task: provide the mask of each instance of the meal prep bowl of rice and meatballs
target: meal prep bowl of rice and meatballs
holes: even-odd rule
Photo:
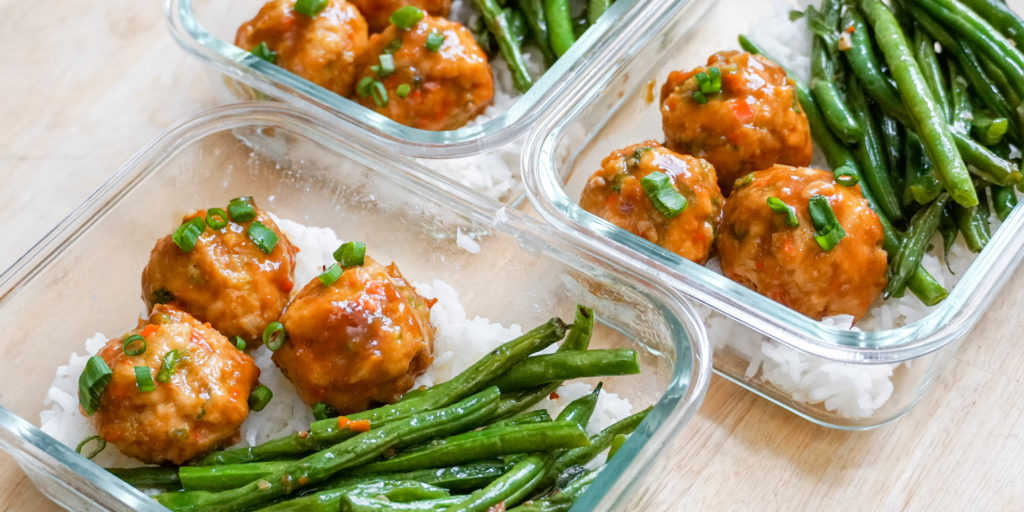
[[[646,471],[672,463],[661,451],[696,411],[710,376],[709,346],[698,317],[679,295],[559,237],[549,226],[445,183],[403,158],[374,152],[344,131],[289,106],[267,103],[226,107],[203,114],[156,140],[38,246],[38,252],[4,276],[5,287],[19,283],[0,308],[0,316],[16,337],[28,332],[33,312],[47,307],[73,312],[48,329],[57,343],[29,358],[14,350],[26,373],[0,375],[4,385],[18,379],[24,396],[4,397],[0,435],[26,472],[49,497],[73,509],[162,510],[452,510],[614,509],[650,489]],[[102,250],[116,238],[118,251]]]
[[[708,306],[703,312],[716,350],[717,372],[817,423],[847,429],[871,428],[896,419],[916,403],[941,365],[976,322],[1003,281],[997,277],[1015,267],[1021,256],[1018,230],[1024,229],[1016,211],[1021,177],[1020,93],[1015,81],[1024,56],[1012,43],[1022,22],[1015,13],[986,1],[910,0],[897,2],[819,0],[788,2],[688,4],[652,23],[649,33],[622,37],[625,50],[601,78],[568,96],[532,133],[527,145],[526,189],[544,219],[598,242],[624,259],[647,265],[665,281]],[[730,17],[739,9],[749,10],[749,23],[734,23]]]

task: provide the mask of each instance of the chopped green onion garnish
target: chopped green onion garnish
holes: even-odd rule
[[[76,452],[83,455],[88,459],[92,459],[106,448],[107,442],[105,439],[98,435],[94,435],[83,440],[76,446]],[[88,455],[83,454],[83,448],[91,442],[95,442],[96,446]]]
[[[147,343],[144,337],[138,334],[134,334],[124,338],[122,347],[125,355],[134,357],[144,354],[147,348]]]
[[[364,243],[357,241],[351,241],[340,246],[333,254],[334,258],[343,267],[358,266],[363,265],[366,251],[366,247]]]
[[[388,93],[383,83],[379,81],[374,81],[371,85],[370,92],[375,103],[380,107],[385,107],[388,103]]]
[[[717,67],[714,66],[707,69],[707,72],[700,72],[695,75],[698,84],[699,90],[703,95],[718,93],[721,89],[721,70]]]
[[[398,51],[402,46],[402,42],[401,38],[395,38],[384,47],[383,52],[388,54],[392,54]]]
[[[252,204],[252,198],[247,196],[231,199],[228,205],[228,213],[231,220],[237,223],[241,223],[248,222],[256,218],[256,211]]]
[[[359,81],[356,87],[357,94],[361,97],[365,97],[369,96],[372,86],[375,81],[373,77],[367,76]]]
[[[275,63],[277,56],[277,52],[271,51],[265,42],[261,42],[260,44],[250,50],[251,54],[261,59],[270,63]]]
[[[791,227],[799,227],[799,220],[796,214],[795,208],[787,204],[777,197],[768,197],[767,203],[772,211],[785,215],[787,225]]]
[[[656,171],[647,175],[641,179],[641,185],[644,191],[655,207],[661,214],[667,218],[671,218],[682,212],[687,207],[687,201],[674,187],[670,178],[666,174]]]
[[[245,340],[240,336],[235,336],[234,342],[235,346],[238,350],[242,351],[246,350],[247,346],[247,344]]]
[[[754,181],[754,173],[749,173],[736,180],[734,184],[734,189],[742,187],[748,185]]]
[[[835,179],[838,184],[845,187],[853,187],[859,183],[859,179],[853,171],[847,169],[841,168],[836,172]]]
[[[636,164],[639,165],[642,160],[644,154],[651,151],[653,149],[649,147],[643,147],[635,150],[633,156]]]
[[[220,208],[212,208],[208,210],[205,220],[206,224],[213,230],[218,230],[227,226],[228,222],[228,218],[226,212]]]
[[[277,321],[267,324],[262,336],[264,345],[271,351],[277,351],[283,346],[287,338],[287,333],[282,323]]]
[[[403,83],[396,87],[396,94],[401,98],[406,98],[410,94],[411,90],[411,85]]]
[[[248,228],[247,233],[249,237],[264,253],[269,254],[274,250],[278,241],[278,237],[275,232],[258,221],[254,221]]]
[[[322,11],[328,4],[328,0],[297,0],[295,4],[294,10],[299,13],[310,17],[314,17]]]
[[[316,420],[322,420],[338,416],[338,411],[328,404],[323,402],[317,402],[313,408],[313,415]]]
[[[706,104],[708,100],[704,93],[698,90],[695,90],[692,95],[693,99],[700,104]]]
[[[398,9],[392,13],[389,19],[390,22],[401,29],[406,30],[410,29],[417,23],[424,18],[425,14],[423,10],[411,5],[407,5]]]
[[[248,403],[250,410],[257,412],[263,410],[273,397],[272,391],[266,386],[262,384],[253,389],[249,396]]]
[[[181,224],[172,234],[172,240],[183,252],[191,252],[195,247],[199,238],[205,230],[206,225],[201,217],[195,217]]]
[[[140,392],[150,392],[154,391],[155,387],[152,376],[150,366],[135,366],[134,370],[137,386]]]
[[[84,369],[79,379],[79,388],[78,393],[80,405],[87,415],[90,416],[96,412],[103,394],[114,374],[102,357],[98,356],[92,356],[88,360]]]
[[[385,53],[379,55],[379,65],[371,66],[371,69],[379,76],[383,78],[393,74],[395,70],[394,57],[390,54]]]
[[[152,304],[165,304],[170,302],[174,300],[174,296],[167,289],[163,288],[159,288],[153,292],[152,297]]]
[[[329,286],[335,282],[342,275],[343,269],[336,263],[334,263],[318,276],[318,278],[324,286]]]
[[[847,234],[836,217],[827,197],[820,195],[814,195],[809,202],[809,211],[813,225],[816,231],[815,239],[819,246],[825,251],[829,251],[835,247]]]
[[[428,35],[425,46],[429,51],[434,52],[438,52],[442,45],[446,37],[444,34],[437,32],[432,32]]]
[[[163,383],[169,383],[177,365],[184,356],[176,349],[172,349],[163,356],[161,367],[157,374],[156,381]]]

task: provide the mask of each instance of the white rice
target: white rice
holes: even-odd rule
[[[413,283],[419,294],[438,299],[431,311],[431,322],[436,329],[433,363],[415,384],[429,386],[452,378],[498,346],[522,334],[524,330],[517,324],[504,326],[479,316],[469,318],[455,290],[444,281],[436,279],[429,283]],[[251,413],[240,428],[241,438],[240,446],[251,446],[298,431],[306,430],[313,418],[309,407],[304,404],[291,384],[273,362],[269,350],[261,346],[250,352],[261,371],[260,381],[274,392],[274,397],[263,411]],[[77,396],[77,381],[89,357],[99,351],[110,337],[97,332],[85,342],[83,354],[72,353],[67,364],[59,367],[48,391],[40,417],[40,429],[73,449],[81,440],[97,434],[92,423],[80,414]],[[274,218],[292,243],[301,249],[296,258],[295,280],[304,285],[317,277],[325,263],[333,261],[333,252],[342,242],[331,228],[306,227],[294,221]],[[603,392],[587,429],[592,434],[630,414],[632,410],[631,404],[613,393]],[[590,392],[591,386],[581,383],[571,383],[558,388],[558,400],[544,399],[536,408],[546,408],[554,416],[571,401]],[[106,449],[92,460],[103,467],[136,466],[138,462],[120,453],[114,445],[108,445]]]

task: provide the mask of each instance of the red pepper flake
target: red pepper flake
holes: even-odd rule
[[[856,31],[856,27],[855,25],[851,25],[845,29],[845,32],[851,34],[852,34]]]
[[[160,327],[154,324],[148,324],[141,332],[141,337],[148,338],[156,332]]]
[[[302,476],[298,479],[298,483],[300,486],[304,486],[308,484],[309,483],[309,479],[306,475]]]
[[[302,432],[298,432],[297,435],[300,439],[304,439],[308,438],[310,433],[307,431],[300,431]]]
[[[753,120],[754,114],[749,105],[744,99],[733,100],[731,104],[734,115],[741,124],[745,124]]]
[[[200,333],[194,328],[191,332],[191,341],[196,344],[204,348],[209,352],[214,352],[213,350],[207,343]]]
[[[369,420],[359,420],[349,423],[349,429],[355,432],[365,432],[370,431],[371,425]]]
[[[341,429],[345,429],[349,426],[350,422],[350,421],[347,417],[343,416],[339,416],[337,419],[338,428]]]
[[[554,400],[556,400],[560,398],[559,394],[557,392],[553,392],[549,395],[549,399]]]
[[[506,508],[504,500],[495,505],[490,507],[487,512],[505,512]]]

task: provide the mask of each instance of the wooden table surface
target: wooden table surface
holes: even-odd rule
[[[675,465],[672,473],[652,476],[664,481],[663,495],[683,509],[739,510],[1024,510],[1024,365],[1021,333],[1024,323],[1017,306],[1024,301],[1024,270],[1004,277],[1009,281],[992,307],[920,404],[895,424],[868,432],[848,433],[817,427],[716,376],[700,413],[670,448]],[[0,231],[0,268],[5,268],[158,132],[214,103],[200,64],[177,47],[166,29],[160,2],[121,0],[98,2],[63,0],[39,3],[0,1],[0,32],[3,36],[4,71],[0,72]],[[9,457],[0,451],[0,511],[46,511],[58,508],[37,492]],[[1010,2],[1020,12],[1024,0]]]

